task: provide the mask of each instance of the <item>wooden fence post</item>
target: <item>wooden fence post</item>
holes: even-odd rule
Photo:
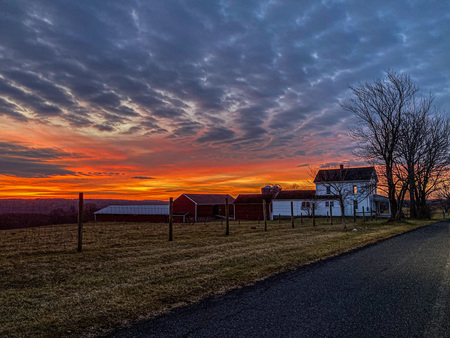
[[[230,231],[229,226],[229,211],[228,198],[226,198],[225,201],[225,205],[226,211],[225,209],[226,223],[226,236],[228,236]]]
[[[316,224],[315,219],[315,203],[313,203],[312,206],[312,214],[313,226],[317,225]]]
[[[294,216],[293,205],[293,201],[290,202],[291,214],[291,223],[293,229],[295,226]]]
[[[80,252],[82,251],[82,242],[83,222],[83,193],[79,193],[79,199],[78,218],[78,244],[77,251]]]
[[[330,224],[333,225],[333,221],[332,206],[330,201],[330,207],[329,205],[330,211]]]
[[[353,211],[354,211],[353,216],[353,222],[356,223],[356,208],[354,204]]]
[[[173,197],[170,197],[169,208],[169,241],[173,241]]]
[[[366,222],[365,209],[363,205],[362,209],[363,215],[363,222]]]
[[[302,212],[301,211],[300,218],[300,223],[303,224],[302,216]]]
[[[267,200],[263,199],[263,209],[264,225],[264,231],[267,231],[267,220],[266,216],[267,218],[266,211],[266,201]]]

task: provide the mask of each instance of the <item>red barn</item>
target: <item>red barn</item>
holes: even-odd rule
[[[228,198],[229,210],[230,219],[234,217],[233,203],[235,200],[231,195],[225,194],[183,194],[173,201],[173,210],[174,214],[184,214],[188,213],[188,217],[196,221],[203,219],[212,219],[218,216],[225,216],[225,199]]]
[[[272,211],[272,203],[271,203],[273,196],[272,194],[240,194],[237,198],[234,203],[235,211],[235,219],[246,220],[264,220],[263,207],[263,200],[267,201],[266,202],[266,214],[267,220],[270,220],[270,216]]]

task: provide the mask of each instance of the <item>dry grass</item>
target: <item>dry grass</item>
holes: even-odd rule
[[[47,336],[94,335],[131,322],[163,313],[174,307],[189,304],[210,295],[219,294],[233,288],[249,284],[278,272],[294,268],[362,246],[415,228],[425,223],[387,224],[382,221],[356,224],[358,231],[342,231],[342,225],[327,225],[324,219],[320,219],[316,227],[311,226],[310,220],[292,229],[289,223],[269,222],[268,232],[264,232],[264,224],[255,222],[231,223],[231,236],[224,236],[225,228],[220,222],[194,225],[174,224],[174,242],[168,242],[168,226],[163,224],[133,224],[93,223],[84,225],[84,249],[82,253],[76,253],[77,225],[62,225],[20,230],[5,230],[0,232],[0,304],[0,336]],[[350,230],[355,225],[349,221]]]

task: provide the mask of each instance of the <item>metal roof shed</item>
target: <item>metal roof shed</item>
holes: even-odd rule
[[[169,205],[111,205],[100,210],[94,213],[96,221],[118,221],[141,222],[167,223],[169,219]],[[173,216],[175,222],[185,222],[185,215],[181,214]]]

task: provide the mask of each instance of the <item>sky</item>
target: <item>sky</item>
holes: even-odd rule
[[[76,198],[78,192],[85,192],[85,198],[166,199],[185,193],[258,193],[265,184],[308,186],[310,167],[359,166],[367,164],[354,155],[348,129],[356,123],[355,117],[338,105],[352,94],[347,86],[382,78],[387,70],[408,73],[424,94],[433,93],[437,110],[448,112],[450,100],[450,3],[446,1],[317,1],[237,1],[213,0],[91,1],[33,1],[0,1],[0,198]]]

